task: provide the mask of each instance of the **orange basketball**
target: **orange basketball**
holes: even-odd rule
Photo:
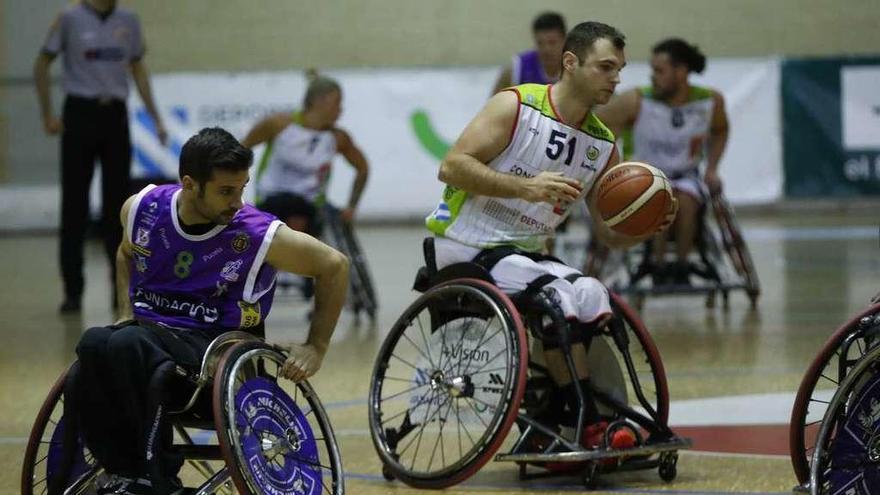
[[[609,169],[602,178],[598,190],[598,209],[605,224],[617,232],[631,236],[640,236],[655,232],[662,223],[671,206],[672,192],[670,182],[662,171],[645,163],[635,162],[623,162]]]

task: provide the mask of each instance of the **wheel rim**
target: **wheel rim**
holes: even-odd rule
[[[66,370],[56,381],[43,404],[36,418],[25,453],[22,475],[22,493],[29,495],[35,493],[44,493],[48,488],[48,482],[54,476],[58,475],[63,463],[64,452],[62,440],[66,429],[66,421],[63,415],[64,404],[63,391],[67,373]],[[78,437],[70,472],[66,480],[76,480],[95,467],[95,460],[89,451],[85,449],[81,437]],[[46,440],[47,428],[53,427],[50,437]]]
[[[793,468],[799,483],[806,483],[808,479],[817,436],[822,424],[830,400],[851,367],[869,351],[874,344],[862,337],[853,338],[847,357],[841,355],[843,341],[858,332],[861,319],[871,317],[880,312],[880,305],[873,305],[852,318],[834,332],[824,345],[805,374],[799,388],[792,411],[790,437],[790,450]]]
[[[815,455],[816,461],[810,467],[810,485],[813,493],[841,493],[845,487],[847,495],[870,495],[880,489],[880,453],[877,449],[879,442],[876,433],[880,423],[880,366],[880,348],[874,348],[860,361],[846,377],[830,402],[817,438]]]
[[[497,288],[481,281],[458,281],[431,290],[414,303],[400,318],[384,343],[376,363],[371,389],[370,421],[374,444],[383,461],[397,477],[418,487],[420,481],[430,482],[432,487],[449,486],[470,475],[494,453],[513,422],[524,387],[525,367],[522,344],[524,333],[517,314],[504,305],[510,302]],[[435,310],[441,305],[474,311],[446,320]],[[503,298],[499,301],[489,296],[487,292]]]

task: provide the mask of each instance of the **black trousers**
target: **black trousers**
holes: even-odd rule
[[[76,349],[79,360],[69,376],[65,388],[65,417],[74,418],[87,447],[107,472],[131,478],[149,478],[156,494],[171,493],[175,488],[172,481],[183,464],[183,458],[171,449],[173,433],[168,411],[183,408],[195,387],[175,373],[175,366],[179,365],[193,373],[197,372],[206,349],[215,335],[199,330],[179,330],[133,325],[123,327],[94,327],[84,333]]]
[[[102,217],[101,228],[105,249],[111,265],[112,280],[115,285],[115,256],[122,234],[119,213],[122,205],[130,193],[130,166],[132,153],[126,105],[123,101],[115,100],[103,103],[95,99],[77,97],[70,95],[65,100],[63,110],[63,132],[61,138],[61,215],[60,262],[66,298],[80,299],[84,286],[84,243],[88,226],[89,204],[89,192],[96,160],[100,160],[102,177]]]

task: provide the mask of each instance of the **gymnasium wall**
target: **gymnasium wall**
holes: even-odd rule
[[[492,65],[505,62],[513,51],[530,46],[530,21],[539,10],[557,10],[565,15],[570,25],[583,20],[599,20],[617,26],[627,35],[629,57],[644,61],[652,44],[662,37],[677,35],[698,43],[710,57],[733,57],[862,54],[875,52],[880,45],[880,11],[877,0],[628,0],[600,1],[448,0],[440,2],[401,0],[338,0],[318,2],[309,0],[120,0],[120,4],[136,9],[144,23],[149,50],[149,63],[154,71],[251,70],[282,70],[309,67]],[[8,57],[0,72],[5,77],[29,77],[33,57],[55,13],[70,0],[2,0],[3,40]]]
[[[136,9],[144,24],[148,48],[147,62],[158,83],[186,74],[214,78],[235,74],[246,77],[262,72],[293,80],[282,96],[289,106],[297,104],[301,93],[299,70],[315,66],[339,76],[343,85],[354,84],[358,97],[369,94],[372,75],[385,82],[399,72],[422,72],[424,81],[406,101],[427,98],[432,89],[431,74],[458,74],[457,87],[467,87],[469,107],[450,116],[435,115],[439,132],[447,141],[455,137],[475,106],[485,98],[499,65],[507,62],[512,53],[530,46],[529,24],[538,9],[531,2],[490,0],[474,1],[415,2],[402,0],[309,2],[297,0],[223,1],[120,0],[120,4]],[[628,36],[627,54],[632,62],[625,72],[622,88],[647,81],[643,63],[654,41],[669,35],[679,35],[699,44],[709,56],[709,69],[704,82],[718,85],[732,103],[744,122],[762,122],[762,127],[736,125],[728,155],[761,155],[749,165],[772,176],[759,191],[750,187],[748,174],[731,174],[728,180],[733,201],[762,202],[779,199],[782,190],[778,100],[779,56],[875,54],[880,50],[880,9],[876,0],[785,0],[643,1],[585,2],[581,0],[542,3],[540,9],[555,9],[565,14],[570,24],[586,18],[602,20],[620,27]],[[52,19],[68,0],[0,0],[0,185],[0,222],[26,211],[33,224],[54,226],[57,207],[58,141],[42,134],[31,76],[31,65]],[[386,152],[373,153],[375,162],[386,170],[406,169],[408,161],[394,162]],[[737,63],[750,60],[770,68],[739,74],[729,72]],[[354,99],[349,100],[342,122],[364,120]],[[330,193],[343,196],[348,185],[344,166]],[[170,112],[173,98],[157,90],[157,101],[164,112]],[[364,201],[383,195],[376,175]],[[20,202],[17,198],[37,198],[38,210]],[[55,107],[60,107],[61,97],[57,83],[53,88]],[[370,134],[364,148],[377,146]],[[726,66],[724,79],[716,76]],[[727,168],[736,172],[739,164]]]

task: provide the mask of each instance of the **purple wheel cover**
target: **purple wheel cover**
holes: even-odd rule
[[[236,427],[240,435],[243,456],[254,481],[258,484],[262,492],[271,495],[279,494],[318,495],[322,489],[322,470],[315,438],[306,416],[293,400],[273,381],[257,376],[246,381],[236,394]]]
[[[830,452],[831,458],[829,480],[832,494],[865,495],[880,493],[880,418],[880,372],[869,378],[848,410],[846,418],[841,426]]]

